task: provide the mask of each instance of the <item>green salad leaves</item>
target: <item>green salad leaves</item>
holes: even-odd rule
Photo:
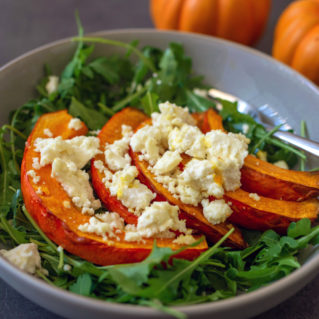
[[[45,75],[37,87],[39,97],[30,101],[11,113],[8,125],[4,125],[0,131],[0,241],[9,246],[30,242],[38,244],[44,267],[48,270],[48,274],[36,273],[50,284],[78,294],[112,302],[136,304],[150,306],[180,318],[185,318],[184,314],[171,306],[189,305],[228,298],[244,292],[249,292],[285,276],[301,266],[300,252],[309,244],[314,245],[319,244],[319,225],[311,229],[310,220],[302,220],[296,223],[291,223],[286,236],[280,236],[272,230],[263,233],[252,231],[244,231],[245,237],[250,246],[243,251],[235,251],[228,248],[220,248],[223,242],[231,232],[194,261],[169,259],[175,253],[169,248],[158,248],[155,241],[152,252],[144,261],[134,264],[100,267],[64,252],[48,239],[26,211],[20,191],[20,168],[25,142],[38,118],[45,113],[67,108],[71,115],[81,118],[91,130],[100,129],[111,116],[128,105],[133,105],[148,114],[158,110],[158,103],[168,101],[184,106],[188,106],[191,112],[200,112],[217,107],[212,100],[197,94],[195,88],[207,89],[202,77],[192,74],[192,61],[185,53],[181,44],[173,42],[164,50],[147,46],[139,50],[137,40],[129,44],[107,39],[83,37],[83,28],[79,22],[79,37],[74,39],[78,44],[75,54],[60,76],[57,90],[49,94],[46,88],[49,78],[53,74],[49,67],[45,66]],[[298,158],[305,159],[304,154],[275,139],[250,117],[237,111],[236,104],[221,100],[223,107],[221,114],[226,129],[233,132],[242,132],[245,123],[249,128],[246,134],[251,140],[250,152],[266,151],[271,162],[286,160],[290,166],[296,165]],[[94,58],[94,47],[96,43],[105,44],[105,56]],[[123,53],[108,54],[108,46],[114,47]]]

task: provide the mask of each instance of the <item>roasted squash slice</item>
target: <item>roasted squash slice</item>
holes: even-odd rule
[[[319,172],[304,172],[284,169],[270,163],[261,160],[252,155],[248,155],[245,160],[245,163],[241,171],[242,175],[241,181],[243,189],[249,192],[257,193],[263,196],[275,199],[280,199],[290,201],[300,201],[319,196]],[[203,126],[203,130],[206,132],[217,129],[224,130],[221,116],[211,109],[206,112]]]

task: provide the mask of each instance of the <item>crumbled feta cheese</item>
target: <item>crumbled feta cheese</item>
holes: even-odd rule
[[[130,241],[134,241],[139,240],[144,237],[145,238],[155,237],[164,238],[172,238],[176,235],[171,231],[179,231],[184,233],[188,233],[191,231],[186,228],[185,220],[179,220],[178,215],[179,210],[178,206],[171,205],[167,202],[154,202],[151,206],[147,207],[139,217],[138,220],[137,226],[130,225],[130,227],[126,228],[126,233],[125,240]]]
[[[206,199],[201,201],[201,203],[203,207],[203,213],[205,218],[212,224],[218,224],[223,222],[232,214],[232,210],[231,209],[223,199],[217,200],[210,202]]]
[[[39,161],[39,158],[38,157],[34,157],[33,159],[32,157],[32,167],[37,170],[41,168]]]
[[[93,131],[89,131],[90,136],[91,135],[93,135],[97,136],[100,132],[102,130],[91,130]]]
[[[180,245],[189,245],[193,244],[196,240],[192,235],[188,234],[189,235],[182,235],[184,234],[180,235],[174,240],[173,239],[173,243]]]
[[[84,167],[90,159],[100,152],[99,149],[99,139],[95,137],[78,136],[71,139],[64,140],[61,136],[59,136],[55,138],[46,138],[48,139],[37,138],[35,141],[35,151],[41,154],[40,166],[42,167],[48,164],[52,164],[55,158],[59,158],[65,161],[70,161],[74,163],[79,170]]]
[[[276,162],[273,164],[281,168],[285,169],[289,169],[287,162],[283,160],[281,160]]]
[[[157,85],[161,85],[162,83],[162,81],[160,79],[156,81],[156,83]]]
[[[207,98],[208,94],[208,90],[204,89],[196,88],[194,88],[193,91],[196,95],[206,98]]]
[[[243,123],[242,130],[245,135],[246,134],[248,133],[249,129],[249,125],[245,123],[244,125]]]
[[[39,188],[36,190],[36,194],[41,195],[43,195],[43,192],[41,188]]]
[[[80,119],[76,118],[72,118],[69,123],[68,126],[69,129],[77,130],[76,131],[81,129],[83,125],[82,121]]]
[[[77,167],[73,162],[69,161],[65,161],[59,157],[55,158],[52,164],[52,177],[55,177],[61,184],[61,185],[70,197],[72,201],[77,207],[82,208],[82,213],[86,213],[91,215],[94,214],[94,210],[101,207],[100,201],[95,199],[93,194],[93,190],[89,182],[89,175],[88,173],[77,168]]]
[[[182,160],[182,158],[179,154],[178,152],[166,151],[163,155],[157,162],[153,168],[152,171],[154,172],[158,175],[169,173],[173,171],[179,164]]]
[[[219,102],[216,103],[216,108],[219,112],[223,110],[223,105]]]
[[[39,254],[37,245],[33,243],[29,243],[25,244],[21,244],[13,249],[9,250],[0,250],[0,254],[13,264],[22,270],[27,272],[31,274],[35,274],[37,270],[42,270],[41,263],[41,259]]]
[[[64,201],[63,202],[63,206],[66,208],[71,208],[71,204],[70,201],[66,200]]]
[[[34,184],[37,184],[40,180],[40,176],[38,176],[34,170],[29,170],[28,172],[27,170],[27,175],[31,177],[32,179]]]
[[[117,171],[112,177],[111,181],[104,179],[105,186],[109,189],[112,196],[116,196],[121,202],[125,206],[132,212],[139,215],[141,211],[145,209],[156,196],[148,187],[141,183],[137,180],[138,172],[135,166],[128,166],[121,171]]]
[[[131,158],[128,152],[129,148],[130,138],[133,133],[131,127],[123,125],[122,128],[122,135],[123,135],[122,139],[116,141],[112,144],[107,144],[105,147],[105,161],[108,166],[111,170],[116,171],[123,169],[131,164]]]
[[[57,252],[62,253],[63,251],[63,247],[62,246],[58,246],[57,248]]]
[[[118,213],[113,212],[109,213],[110,212],[104,212],[106,213],[96,215],[90,218],[89,223],[84,223],[86,224],[79,225],[78,229],[83,232],[96,234],[105,238],[115,238],[118,231],[123,231],[124,227],[124,221]]]
[[[79,136],[72,139],[64,140],[59,135],[58,137],[45,139],[39,138],[35,140],[35,150],[41,154],[40,167],[44,166],[48,164],[52,164],[51,176],[58,180],[63,188],[71,198],[72,201],[77,207],[82,209],[82,213],[94,214],[94,210],[101,207],[100,201],[95,199],[93,195],[93,190],[89,182],[89,174],[81,170],[93,156],[99,153],[99,139],[95,137],[91,137]]]
[[[51,129],[45,128],[43,132],[44,134],[45,135],[49,137],[52,137],[53,135],[53,133],[49,130]]]
[[[162,139],[161,132],[159,129],[149,125],[145,125],[145,126],[138,130],[132,137],[130,141],[130,146],[134,152],[141,152],[144,156],[145,160],[147,160],[153,166],[159,158],[160,154],[160,143]]]
[[[260,196],[256,193],[251,193],[250,192],[249,197],[256,201],[259,201],[260,200]]]
[[[248,146],[249,140],[245,136],[241,134],[225,133],[219,130],[214,130],[206,134],[206,141],[209,147],[207,149],[207,158],[212,164],[216,166],[217,170],[221,173],[223,180],[223,184],[224,188],[228,191],[232,191],[240,187],[241,183],[240,182],[241,175],[240,170],[242,168],[245,158],[248,154]]]
[[[68,264],[64,264],[63,269],[66,273],[67,272],[71,271],[72,267]]]
[[[48,77],[48,82],[47,82],[45,87],[49,95],[50,94],[51,94],[57,91],[59,83],[59,77],[53,75]]]
[[[241,186],[240,181],[241,175],[240,170],[248,153],[248,146],[249,140],[242,134],[225,133],[220,130],[212,131],[205,135],[195,126],[195,122],[186,108],[182,108],[167,102],[159,105],[161,113],[152,113],[152,125],[147,125],[136,132],[132,137],[131,144],[133,151],[140,152],[139,159],[148,161],[151,170],[155,175],[156,180],[164,185],[176,198],[180,198],[186,204],[198,205],[202,200],[211,196],[221,198],[225,190],[234,190]],[[177,154],[187,154],[192,158],[184,168],[182,173],[178,167],[182,157]]]
[[[184,125],[180,128],[175,128],[169,133],[168,140],[169,149],[173,151],[178,151],[179,153],[183,153],[186,151],[191,148],[191,147],[199,137],[204,135],[202,133],[196,126]]]

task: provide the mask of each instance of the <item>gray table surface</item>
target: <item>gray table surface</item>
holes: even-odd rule
[[[149,17],[148,6],[148,0],[94,0],[90,1],[80,0],[0,0],[0,66],[23,53],[46,43],[62,38],[75,35],[76,31],[74,16],[74,11],[78,8],[86,32],[91,32],[108,29],[139,27],[152,27],[152,23]],[[257,319],[271,319],[275,318],[294,319],[312,319],[319,318],[319,277],[317,277],[296,295],[280,305],[256,318]],[[9,319],[23,318],[42,319],[61,318],[29,301],[6,284],[0,278],[0,318]],[[266,53],[270,52],[274,25],[280,11],[288,4],[291,0],[275,0],[269,23],[265,35],[256,47]]]

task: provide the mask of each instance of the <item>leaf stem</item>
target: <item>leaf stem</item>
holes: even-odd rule
[[[151,60],[145,57],[141,51],[131,44],[126,43],[114,40],[101,38],[95,37],[74,37],[71,41],[82,42],[80,41],[87,42],[98,43],[111,45],[121,47],[130,50],[136,54],[152,72],[156,72],[156,69]]]
[[[275,127],[261,138],[255,145],[252,151],[253,155],[255,152],[261,144],[274,134],[275,132],[279,130],[279,128],[284,124],[282,124],[275,126]]]
[[[216,244],[209,249],[203,253],[195,260],[186,267],[180,272],[176,275],[174,276],[164,284],[163,283],[162,287],[155,292],[155,295],[158,295],[166,289],[175,281],[182,277],[188,272],[190,272],[194,270],[199,264],[213,255],[216,251],[219,246],[233,233],[235,229],[233,228],[227,232]]]

